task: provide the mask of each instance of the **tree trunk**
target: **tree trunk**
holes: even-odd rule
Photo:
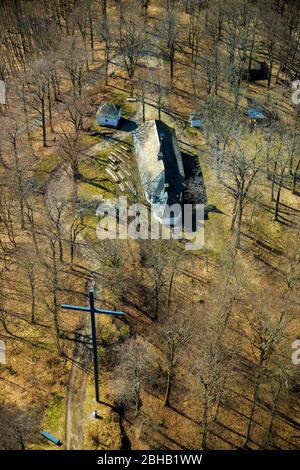
[[[252,405],[248,421],[248,424],[245,438],[244,442],[243,447],[247,447],[250,435],[253,419],[254,414],[255,410],[261,383],[261,376],[263,360],[261,355],[260,357],[258,366],[256,374],[255,381],[253,399]]]
[[[274,167],[272,177],[271,194],[271,202],[273,202],[275,198],[274,199],[275,183],[276,179],[277,165],[277,160],[274,165]]]
[[[300,168],[300,158],[295,169],[293,173],[292,188],[292,193],[295,194],[296,190],[296,185],[298,178],[298,172]]]
[[[255,41],[255,28],[254,28],[252,37],[252,41],[251,44],[249,57],[248,70],[250,72],[252,66],[253,54],[254,47]]]
[[[105,51],[105,86],[108,86],[108,76],[109,58],[109,48],[108,43],[106,38]]]
[[[235,248],[240,248],[240,242],[241,228],[242,220],[244,205],[243,197],[244,185],[242,185],[241,189],[241,193],[239,196],[237,212],[236,227],[236,233],[235,244]]]
[[[277,193],[275,209],[274,220],[277,221],[279,220],[278,217],[279,212],[280,200],[282,185],[282,178],[281,178],[278,189]]]
[[[138,415],[139,409],[141,405],[140,394],[140,385],[139,383],[136,393],[135,408],[135,414],[134,412],[135,419]]]
[[[175,52],[173,46],[171,46],[169,60],[170,58],[170,78],[171,82],[173,82],[174,76],[174,64]]]
[[[271,84],[272,75],[273,63],[273,59],[271,59],[270,63],[270,67],[268,79],[268,88],[270,88]]]
[[[52,116],[52,103],[51,96],[50,83],[48,83],[48,96],[47,94],[48,102],[48,108],[49,120],[50,130],[53,134],[54,131],[53,129]]]
[[[59,308],[58,296],[57,295],[59,287],[58,277],[57,258],[56,252],[55,241],[51,240],[52,262],[52,289],[52,305],[51,309],[53,317],[56,343],[59,354],[61,354],[62,350],[60,344],[60,329],[58,316]]]
[[[92,59],[93,63],[95,61],[94,52],[94,36],[93,25],[93,21],[92,19],[90,5],[89,6],[88,15],[89,19],[90,33],[90,44],[92,55]]]
[[[164,401],[163,405],[165,406],[169,406],[169,400],[172,383],[173,375],[172,369],[171,366],[168,370],[167,377],[167,383],[165,392]]]
[[[280,394],[282,387],[282,377],[274,396],[273,404],[271,413],[271,417],[269,425],[267,430],[266,435],[264,442],[264,447],[268,449],[271,443],[272,434],[274,421],[276,417],[278,403],[279,403]]]
[[[134,90],[133,81],[133,77],[130,77],[130,96],[132,99]]]
[[[237,213],[237,199],[235,199],[234,203],[234,207],[233,207],[231,223],[230,227],[230,231],[233,232],[234,230],[235,224]]]
[[[41,99],[41,110],[42,124],[43,142],[43,147],[46,147],[47,145],[46,127],[45,110],[45,95],[43,95]]]
[[[200,446],[200,448],[204,450],[207,446],[206,442],[207,440],[207,434],[208,428],[207,430],[208,422],[208,402],[207,391],[207,387],[208,386],[204,385],[205,389],[205,396],[204,400],[203,411],[202,428]]]
[[[36,315],[35,317],[36,311],[36,301],[35,284],[35,280],[34,273],[30,271],[29,276],[32,302],[31,303],[31,322],[32,324],[36,323]]]

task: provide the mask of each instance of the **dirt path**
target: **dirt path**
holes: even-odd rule
[[[77,341],[73,355],[73,362],[68,386],[67,390],[68,390],[66,406],[65,444],[66,450],[79,450],[83,449],[84,437],[83,427],[84,421],[84,405],[87,384],[88,372],[91,356],[91,351],[87,344],[90,334],[89,319],[89,315],[84,315],[81,320],[78,334],[82,341]]]

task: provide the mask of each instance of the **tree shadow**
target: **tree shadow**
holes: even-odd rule
[[[282,256],[283,255],[283,251],[279,248],[273,245],[269,241],[265,240],[260,237],[256,236],[250,232],[251,233],[242,232],[244,237],[245,237],[253,241],[255,245],[261,248],[270,253],[274,254],[278,256]]]
[[[215,436],[216,438],[220,440],[226,444],[230,446],[230,448],[238,449],[240,448],[236,446],[230,441],[223,436],[222,436],[215,431],[211,431],[211,435]]]
[[[93,134],[93,136],[96,136],[103,139],[103,140],[110,141],[113,145],[114,143],[118,144],[122,144],[127,143],[125,144],[129,147],[131,147],[134,145],[128,142],[124,142],[124,137],[123,139],[116,136],[115,133],[116,130],[120,130],[117,128],[118,129],[112,128],[108,128],[104,130],[104,127],[103,130]]]
[[[171,437],[160,428],[159,426],[155,425],[148,421],[147,426],[142,425],[141,434],[142,437],[153,449],[156,448],[160,450],[172,450],[168,445],[168,442],[176,446],[182,450],[188,450],[188,448],[183,445],[179,442]],[[168,441],[163,443],[163,440]],[[162,437],[162,441],[160,438]]]
[[[300,210],[296,208],[294,208],[282,202],[281,201],[281,206],[285,207],[289,212],[295,212],[300,213]]]
[[[201,424],[201,421],[195,419],[189,415],[187,414],[183,411],[176,407],[172,404],[169,404],[168,408],[173,411],[177,414],[179,415],[198,426]]]

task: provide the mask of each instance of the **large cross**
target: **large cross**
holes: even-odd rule
[[[94,303],[94,290],[91,288],[89,291],[89,307],[69,305],[70,304],[63,304],[60,306],[64,309],[74,310],[84,312],[90,312],[91,324],[92,337],[93,349],[94,377],[95,385],[95,394],[96,402],[100,403],[99,384],[98,363],[97,344],[96,325],[96,321],[95,314],[104,314],[121,316],[125,314],[124,312],[108,310],[99,309],[95,308]]]

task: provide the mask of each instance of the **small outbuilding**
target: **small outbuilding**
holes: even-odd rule
[[[103,126],[117,127],[121,117],[121,108],[117,106],[113,103],[107,102],[103,102],[99,107],[96,117],[98,125]]]
[[[249,119],[256,121],[263,121],[267,119],[267,114],[263,108],[259,107],[255,108],[248,108],[247,113]]]
[[[268,122],[269,116],[268,112],[262,107],[260,106],[256,106],[258,107],[249,107],[246,112],[246,114],[251,129],[253,129],[256,124],[263,124]]]
[[[202,129],[203,127],[203,122],[201,118],[201,115],[199,111],[194,111],[190,113],[189,121],[192,128],[197,128]]]

